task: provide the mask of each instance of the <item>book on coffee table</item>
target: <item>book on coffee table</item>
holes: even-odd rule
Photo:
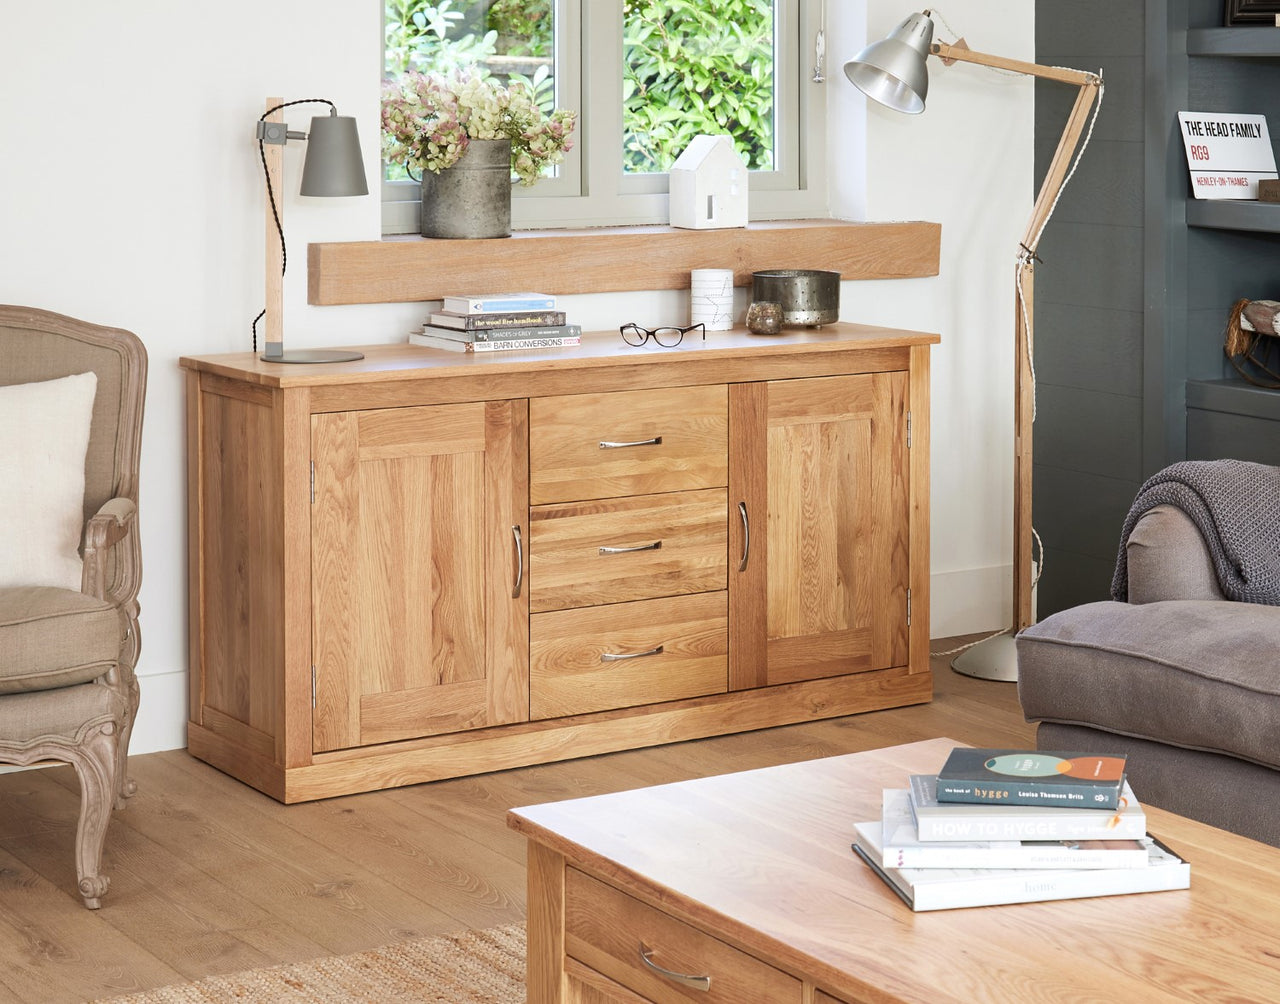
[[[1042,806],[990,805],[975,803],[939,802],[936,792],[936,777],[932,775],[911,775],[909,779],[911,804],[920,839],[924,841],[1088,839],[1141,839],[1147,832],[1146,813],[1127,781],[1122,788],[1121,805],[1117,810]]]
[[[919,839],[907,790],[886,789],[883,793],[882,816],[883,843],[881,865],[894,868],[1077,869],[1146,867],[1150,861],[1146,845],[1140,839],[1022,839],[924,842]]]
[[[974,802],[978,803],[1114,809],[1118,806],[1125,774],[1126,760],[1125,755],[956,747],[937,774],[937,797],[944,802]]]
[[[1143,838],[1149,858],[1147,867],[1111,869],[955,869],[888,868],[883,866],[884,841],[881,821],[855,823],[853,851],[915,912],[1187,889],[1190,884],[1190,865],[1152,837]]]

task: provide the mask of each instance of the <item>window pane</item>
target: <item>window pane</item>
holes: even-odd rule
[[[394,78],[410,71],[446,74],[460,68],[475,67],[505,83],[518,80],[530,84],[544,113],[549,114],[555,109],[554,24],[554,0],[443,0],[435,4],[416,0],[384,0],[385,57],[383,77]],[[393,180],[407,177],[403,167],[387,163],[385,178]]]
[[[774,71],[775,14],[773,0],[624,0],[623,57],[623,161],[626,174],[665,172],[697,134],[728,134],[750,170],[771,171],[776,163]]]

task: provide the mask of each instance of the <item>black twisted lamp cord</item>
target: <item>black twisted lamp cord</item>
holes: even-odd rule
[[[280,241],[282,260],[281,275],[284,276],[287,266],[287,252],[282,224],[277,205],[275,194],[272,187],[263,141],[260,137],[258,141],[260,158],[263,168],[268,200]],[[280,104],[269,109],[260,116],[260,122],[266,121],[269,115],[288,107],[306,103],[318,103],[327,105],[336,112],[336,104],[326,99],[299,99]],[[258,349],[257,337],[257,325],[266,313],[265,307],[254,319],[251,325],[252,339],[252,350],[256,353]]]

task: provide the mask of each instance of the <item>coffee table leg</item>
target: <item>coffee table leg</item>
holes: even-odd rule
[[[568,999],[564,968],[565,958],[565,863],[563,856],[531,840],[527,852],[527,1004],[560,1004]]]

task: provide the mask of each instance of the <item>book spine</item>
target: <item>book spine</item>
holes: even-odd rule
[[[556,305],[554,297],[532,296],[534,297],[501,297],[481,298],[445,297],[442,302],[442,310],[466,314],[554,310]]]
[[[581,337],[581,325],[560,324],[485,331],[462,331],[430,325],[424,325],[422,331],[424,335],[441,338],[446,338],[468,343],[493,342],[512,340],[525,340],[539,338]]]
[[[998,849],[990,848],[950,848],[942,842],[932,847],[886,847],[883,853],[883,866],[888,868],[935,869],[1122,869],[1147,867],[1149,853],[1139,844],[1132,849],[1074,849],[1062,844],[1044,847]]]
[[[983,876],[979,879],[963,879],[953,883],[929,882],[912,886],[913,910],[920,911],[1069,899],[1184,889],[1190,886],[1190,866],[1185,863],[1130,869],[1089,870],[1030,873],[1024,876],[1014,875]]]
[[[1097,821],[1069,818],[1027,816],[1013,819],[948,818],[944,810],[928,814],[918,813],[916,819],[919,840],[926,842],[1009,840],[1039,840],[1140,839],[1145,835],[1146,823],[1145,814],[1129,812],[1118,814],[1103,811]]]
[[[515,329],[527,327],[563,325],[567,319],[564,311],[535,311],[533,312],[507,312],[480,314],[461,314],[442,312],[433,313],[428,324],[456,330],[479,331],[498,329]]]
[[[409,337],[409,342],[416,345],[470,353],[485,353],[494,351],[535,349],[574,346],[580,344],[580,337],[574,336],[510,339],[477,342],[413,333]]]
[[[1118,785],[1101,786],[1084,782],[1079,784],[1057,783],[1051,785],[1039,785],[1029,780],[1005,781],[995,780],[978,782],[938,778],[937,797],[940,802],[955,802],[1000,805],[1038,805],[1061,808],[1068,807],[1099,809],[1114,809],[1118,807],[1120,792]]]

